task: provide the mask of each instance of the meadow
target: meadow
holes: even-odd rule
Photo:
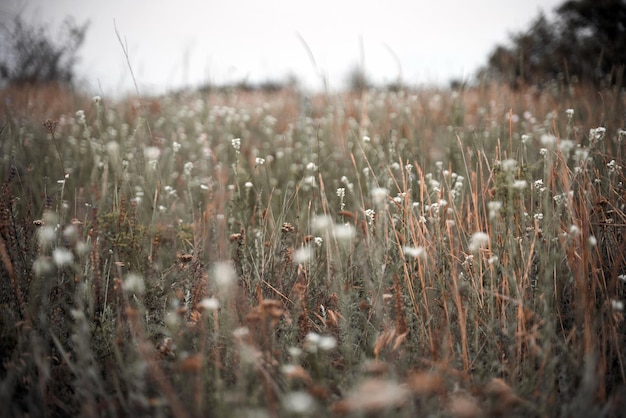
[[[270,93],[232,89],[174,93],[164,97],[138,97],[115,101],[53,88],[8,89],[2,92],[0,243],[0,398],[5,416],[260,417],[332,416],[439,417],[536,417],[621,416],[626,404],[626,326],[624,315],[626,277],[624,159],[626,142],[625,95],[616,89],[554,84],[513,90],[496,83],[455,89],[373,89],[360,92],[307,95],[291,87]]]

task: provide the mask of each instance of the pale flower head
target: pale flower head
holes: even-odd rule
[[[477,252],[479,249],[487,247],[489,245],[490,239],[488,234],[482,231],[478,231],[473,234],[470,239],[469,248],[470,252]]]

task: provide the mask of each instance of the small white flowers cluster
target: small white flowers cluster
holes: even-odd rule
[[[594,144],[603,139],[606,133],[606,128],[604,127],[596,127],[598,128],[594,128],[590,129],[589,134],[590,144]]]
[[[336,347],[337,343],[335,337],[331,336],[326,336],[320,335],[314,332],[310,332],[305,336],[304,343],[304,349],[312,353],[317,353],[318,349],[324,351],[331,351]]]
[[[621,166],[617,164],[615,160],[611,160],[608,164],[607,162],[607,166],[609,173],[613,173],[617,171],[621,171],[622,167]]]
[[[368,225],[372,225],[375,218],[375,216],[376,212],[372,209],[366,209],[365,211],[365,215],[367,219]]]
[[[190,177],[194,164],[191,162],[186,162],[184,165],[183,173],[185,177]]]
[[[547,189],[544,185],[543,179],[538,179],[533,183],[534,185],[534,189],[540,193],[540,194],[546,191]]]
[[[426,258],[426,254],[425,249],[421,246],[415,247],[404,246],[403,251],[406,256],[411,257],[417,259],[424,259]]]
[[[501,201],[490,201],[488,204],[489,219],[496,219],[503,205]]]
[[[145,291],[145,284],[144,280],[140,275],[133,273],[127,275],[122,286],[125,291],[131,294],[142,295]]]
[[[260,166],[265,164],[266,160],[263,158],[257,157],[255,160],[255,162],[256,166]]]
[[[241,146],[241,139],[239,138],[234,138],[231,140],[231,144],[237,154],[241,153],[240,152]]]
[[[353,191],[354,186],[353,183],[351,183],[347,177],[348,176],[342,176],[341,178],[341,182],[349,191]]]
[[[345,188],[337,188],[336,192],[338,197],[340,198],[340,210],[344,210],[345,206],[344,197],[345,199],[345,192],[346,192]]]
[[[385,188],[377,187],[379,188],[374,188],[371,192],[372,197],[374,204],[378,207],[382,207],[386,202],[386,201],[388,194],[388,190]]]
[[[490,241],[489,235],[486,233],[481,231],[477,231],[471,236],[468,248],[469,248],[470,252],[477,252],[480,248],[485,248],[489,245]]]

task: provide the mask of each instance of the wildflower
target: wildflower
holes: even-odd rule
[[[331,228],[333,222],[332,218],[328,215],[318,215],[313,218],[311,222],[311,227],[314,232],[325,232]]]
[[[338,197],[340,197],[342,200],[345,196],[345,188],[337,188],[336,192]]]
[[[210,311],[217,311],[219,308],[219,301],[217,298],[211,297],[209,298],[205,298],[199,303],[199,307],[205,310]]]
[[[613,299],[612,301],[611,299],[611,306],[613,310],[619,311],[623,311],[624,309],[624,302],[622,301]]]
[[[580,228],[576,225],[572,224],[574,225],[571,225],[569,231],[571,236],[577,236],[579,233],[580,235]]]
[[[33,266],[33,270],[36,276],[42,276],[52,271],[53,267],[48,258],[43,256],[40,256],[34,261]]]
[[[315,400],[308,392],[301,390],[286,393],[282,400],[282,404],[286,411],[290,413],[297,414],[309,414],[315,406]]]
[[[365,215],[367,218],[368,224],[371,225],[372,225],[375,218],[375,216],[376,212],[372,209],[368,209],[366,210],[365,211]]]
[[[132,273],[127,275],[122,286],[125,291],[136,294],[140,295],[145,292],[145,284],[143,278],[137,274]]]
[[[237,154],[241,153],[240,152],[241,144],[241,139],[239,138],[234,138],[231,140],[231,144]]]
[[[92,100],[94,104],[99,105],[101,102],[101,97],[98,95],[97,95],[93,97]]]
[[[247,189],[251,189],[253,187],[253,183],[249,181],[245,183],[244,186]]]
[[[37,230],[38,239],[40,246],[46,246],[53,243],[55,239],[56,235],[55,230],[52,226],[44,226]]]
[[[602,127],[596,127],[598,128],[594,128],[590,129],[589,137],[591,142],[596,142],[602,140],[606,132],[606,128]]]
[[[424,259],[426,256],[425,249],[421,246],[415,247],[403,246],[403,251],[405,255],[413,258],[417,258]]]
[[[388,190],[384,188],[374,188],[371,192],[372,197],[374,202],[377,206],[382,206],[385,202],[388,194]]]
[[[85,114],[83,110],[78,110],[76,113],[76,117],[78,121],[78,123],[83,124],[85,123]]]
[[[144,155],[145,159],[150,161],[153,160],[158,160],[159,157],[161,152],[159,148],[154,146],[149,146],[144,148]]]
[[[363,136],[362,138],[363,142],[368,143],[372,140],[371,139],[369,136]]]
[[[507,159],[501,162],[501,167],[503,171],[508,172],[514,171],[517,167],[518,164],[517,160],[513,159]]]
[[[542,148],[539,150],[539,154],[542,156],[546,156],[548,152],[547,148]]]
[[[411,173],[412,169],[413,169],[413,165],[411,164],[407,164],[406,163],[405,168],[407,172],[407,173]]]
[[[339,224],[334,226],[334,235],[337,240],[347,242],[351,241],[355,236],[356,232],[354,226],[351,224]]]
[[[527,183],[526,180],[515,180],[512,184],[512,188],[514,189],[521,190],[525,189],[527,187]]]
[[[314,242],[316,246],[320,247],[323,243],[323,238],[318,236],[314,237]]]
[[[237,275],[234,269],[230,263],[226,262],[217,262],[213,267],[212,271],[214,280],[216,285],[219,290],[224,291],[229,291],[235,283],[237,279]]]
[[[318,170],[318,166],[314,163],[313,162],[309,162],[306,166],[306,169],[310,171],[316,171]]]
[[[543,146],[547,148],[551,148],[556,142],[557,138],[553,135],[549,134],[544,134],[540,137],[540,141]]]
[[[320,349],[324,351],[329,351],[335,348],[337,343],[336,340],[333,336],[320,336],[318,341],[317,344]]]
[[[479,249],[487,247],[489,245],[490,239],[488,234],[484,232],[478,231],[473,234],[470,239],[469,248],[470,252],[477,252]]]
[[[574,114],[574,109],[568,108],[565,112],[568,118],[568,119],[572,119],[572,118]]]
[[[595,236],[590,236],[588,239],[588,241],[589,245],[593,247],[597,245],[597,238],[596,240]]]
[[[543,220],[543,216],[544,217],[542,213],[537,213],[533,215],[534,219],[537,220]]]
[[[306,262],[310,261],[313,257],[314,253],[313,249],[309,246],[304,246],[299,248],[294,252],[293,256],[293,260],[298,264],[306,263]]]
[[[491,219],[495,219],[497,216],[503,205],[501,201],[491,201],[488,203],[489,217]]]
[[[267,161],[263,158],[257,157],[255,160],[256,165],[259,166],[265,164],[265,161]]]
[[[526,144],[530,138],[531,137],[527,134],[523,134],[521,137],[521,140],[522,144]]]
[[[184,165],[184,176],[189,177],[191,174],[193,167],[194,166],[192,162],[186,162]]]

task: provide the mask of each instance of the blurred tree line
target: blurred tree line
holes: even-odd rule
[[[511,35],[511,46],[497,46],[490,55],[486,67],[479,71],[479,78],[492,78],[509,83],[513,87],[524,85],[542,85],[551,80],[560,79],[567,83],[578,82],[590,82],[597,86],[623,86],[624,67],[626,63],[626,0],[570,0],[565,2],[556,9],[556,16],[554,20],[550,20],[542,13],[534,20],[526,31]]]
[[[53,37],[46,25],[27,22],[19,15],[2,23],[0,27],[0,85],[7,86],[15,86],[53,83],[72,85],[75,81],[75,66],[78,61],[78,52],[84,41],[88,27],[88,23],[78,24],[71,18],[66,18],[59,29],[57,36]]]

